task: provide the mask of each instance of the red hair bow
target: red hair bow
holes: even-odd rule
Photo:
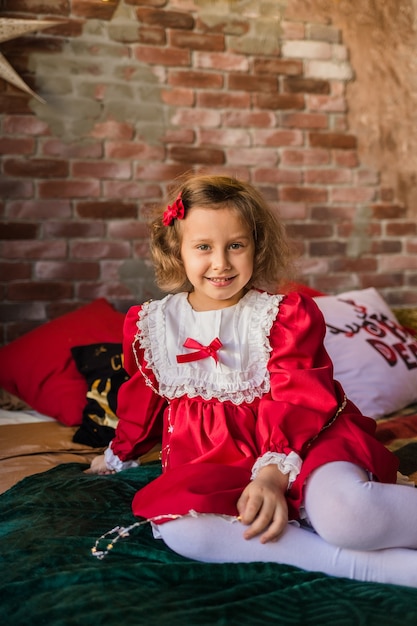
[[[168,226],[172,224],[175,219],[183,219],[185,211],[183,203],[181,198],[181,194],[179,194],[175,201],[172,205],[168,205],[166,209],[163,214],[162,220],[163,226]]]

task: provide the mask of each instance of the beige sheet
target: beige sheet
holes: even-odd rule
[[[0,493],[4,492],[23,478],[30,475],[45,471],[62,463],[71,463],[76,462],[89,464],[93,458],[104,450],[72,442],[72,438],[77,428],[65,426],[55,421],[53,422],[44,422],[17,424],[9,424],[0,426]]]

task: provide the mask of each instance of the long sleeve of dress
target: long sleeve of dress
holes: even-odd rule
[[[131,378],[121,386],[119,393],[117,411],[119,420],[114,439],[111,443],[111,450],[122,462],[136,458],[151,449],[155,443],[161,440],[162,424],[162,414],[166,404],[165,399],[158,395],[156,382],[153,373],[146,367],[143,352],[135,338],[138,332],[137,323],[141,307],[136,305],[128,311],[125,321],[123,346],[124,358],[124,367]]]
[[[260,402],[257,425],[258,446],[261,455],[270,452],[289,454],[293,451],[303,458],[302,450],[305,446],[335,414],[342,400],[339,387],[333,380],[333,368],[332,363],[323,345],[325,326],[322,314],[313,300],[299,294],[291,293],[281,301],[278,316],[272,327],[270,335],[271,355],[268,366],[270,374],[270,392],[264,396]]]

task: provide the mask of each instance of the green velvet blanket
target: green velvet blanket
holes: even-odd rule
[[[91,555],[91,548],[98,536],[117,525],[127,526],[135,521],[129,508],[135,491],[158,474],[160,468],[155,465],[129,470],[116,475],[101,477],[86,475],[79,464],[68,464],[25,479],[0,497],[0,613],[3,625],[88,626],[181,626],[288,625],[347,626],[370,625],[415,626],[417,622],[417,589],[351,581],[274,564],[202,564],[182,558],[173,553],[159,540],[154,540],[148,524],[133,530],[130,537],[119,541],[105,559],[100,561]]]

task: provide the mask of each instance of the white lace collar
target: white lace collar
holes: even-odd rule
[[[170,295],[159,301],[152,301],[143,305],[137,324],[139,332],[135,339],[144,351],[146,361],[158,381],[160,394],[168,399],[184,396],[195,397],[200,396],[207,400],[215,398],[221,401],[230,401],[236,404],[249,402],[269,391],[269,374],[267,367],[270,352],[269,333],[277,314],[282,296],[251,290],[234,306],[219,310],[203,312],[194,311],[188,301],[186,293]],[[219,364],[212,358],[178,364],[175,356],[188,352],[182,345],[189,336],[206,346],[218,336],[223,345],[218,353]]]

